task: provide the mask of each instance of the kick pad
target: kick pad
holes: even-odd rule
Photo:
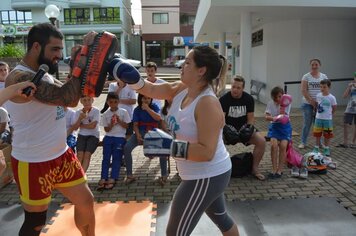
[[[156,206],[152,202],[146,201],[141,202],[131,201],[129,202],[117,202],[113,203],[107,202],[99,203],[95,203],[94,207],[96,222],[96,235],[105,236],[114,236],[118,235],[123,236],[140,236],[149,235],[154,232],[154,228],[151,227],[155,222],[155,213],[154,209]],[[76,227],[74,221],[74,206],[71,204],[63,204],[61,209],[57,210],[58,215],[52,218],[52,224],[47,224],[44,230],[45,233],[41,233],[41,236],[61,236],[65,235],[76,236],[82,236]]]

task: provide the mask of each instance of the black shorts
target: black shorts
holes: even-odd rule
[[[352,125],[352,120],[354,125],[355,124],[356,126],[356,114],[346,113],[344,113],[344,124],[347,124]]]
[[[96,137],[91,135],[88,136],[78,135],[77,142],[77,147],[76,145],[77,152],[89,152],[92,154],[94,153],[97,147],[99,142],[99,138]]]

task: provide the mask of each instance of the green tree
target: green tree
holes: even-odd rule
[[[0,58],[9,57],[14,57],[19,58],[23,57],[25,53],[24,49],[18,46],[11,44],[7,44],[0,48]]]

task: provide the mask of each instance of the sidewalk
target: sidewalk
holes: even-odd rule
[[[225,192],[227,201],[242,200],[257,200],[307,198],[330,197],[335,197],[344,207],[348,209],[356,216],[356,157],[355,153],[356,149],[350,149],[336,148],[335,146],[342,141],[343,134],[342,129],[342,123],[343,109],[342,107],[337,110],[334,122],[335,137],[331,142],[331,158],[338,163],[337,170],[328,170],[327,175],[310,175],[307,180],[296,179],[291,177],[288,169],[285,169],[283,176],[280,180],[273,180],[259,181],[252,177],[248,177],[233,179],[232,178],[228,187]],[[180,181],[176,171],[175,162],[171,158],[171,172],[168,183],[162,188],[156,181],[160,174],[160,171],[158,159],[151,160],[143,156],[142,147],[140,146],[133,151],[133,174],[138,177],[137,181],[128,186],[123,183],[123,177],[125,173],[125,169],[121,167],[121,176],[120,180],[112,190],[101,193],[95,190],[100,177],[102,154],[102,147],[99,147],[93,155],[89,169],[87,174],[89,185],[95,196],[95,200],[99,202],[106,201],[111,201],[150,200],[156,202],[160,202],[167,203],[171,201],[174,192]],[[18,203],[19,201],[17,189],[15,183],[13,183],[0,190],[0,202],[5,202],[11,204]],[[257,102],[256,105],[256,127],[262,131],[266,131],[268,123],[263,118],[265,105]],[[292,112],[291,120],[294,131],[301,133],[302,123],[301,111],[295,108]],[[270,152],[270,146],[268,142],[264,157],[261,163],[260,168],[263,174],[267,175],[271,169]],[[231,155],[241,152],[251,151],[253,147],[245,147],[242,145],[227,146]],[[53,201],[62,203],[67,202],[59,192],[53,192]],[[94,105],[101,109],[106,96],[105,94],[95,100]],[[308,142],[308,146],[305,150],[301,150],[303,154],[310,151],[314,144],[314,139],[311,137]],[[294,136],[294,145],[298,146],[300,136]]]

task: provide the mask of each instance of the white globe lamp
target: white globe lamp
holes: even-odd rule
[[[56,21],[60,14],[60,10],[59,9],[56,5],[51,4],[49,5],[45,8],[45,13],[46,17],[50,20],[53,25],[55,25],[55,21]]]

